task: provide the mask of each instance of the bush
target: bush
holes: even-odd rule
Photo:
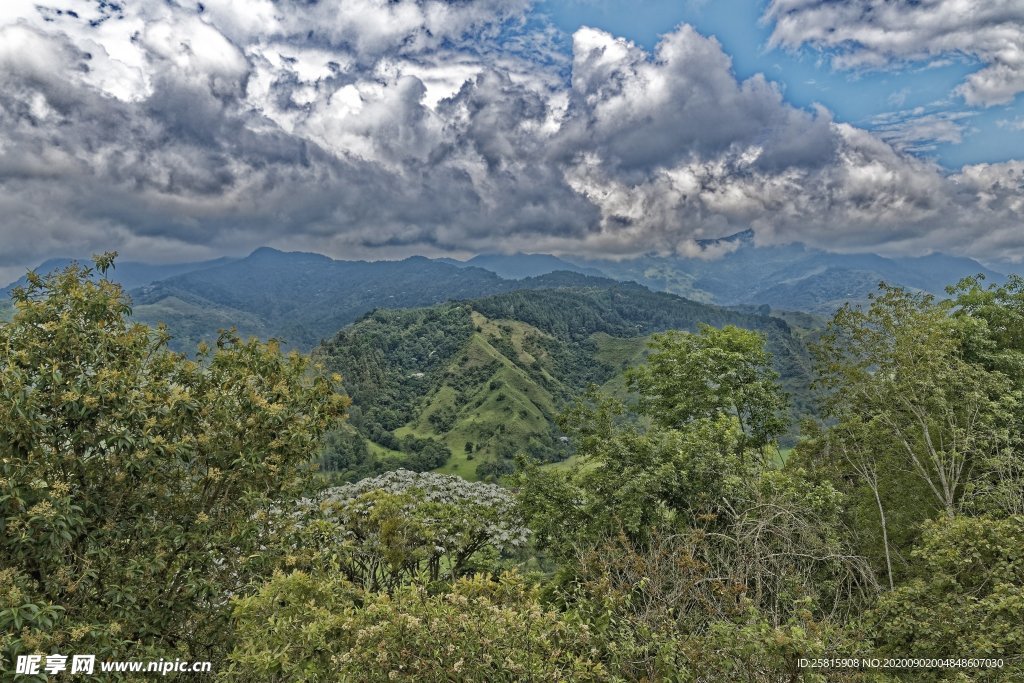
[[[420,586],[403,586],[392,593],[362,594],[359,601],[352,599],[352,587],[334,576],[278,575],[255,596],[237,601],[234,613],[239,643],[233,654],[226,679],[244,681],[450,681],[586,681],[607,680],[606,671],[591,658],[592,639],[588,628],[540,605],[537,592],[515,574],[505,574],[497,582],[478,576],[458,580],[448,591],[433,595]]]

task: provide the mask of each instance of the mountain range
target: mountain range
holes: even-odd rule
[[[481,255],[463,263],[485,268],[507,277],[516,277],[515,273],[541,274],[548,267],[607,277],[622,281],[634,281],[656,290],[664,291],[707,303],[730,306],[741,305],[767,305],[774,309],[793,310],[829,315],[845,302],[862,303],[881,281],[942,296],[947,286],[965,277],[980,274],[994,282],[1002,281],[1006,276],[972,259],[936,253],[925,256],[892,258],[871,254],[844,254],[815,249],[799,243],[779,246],[756,246],[754,231],[747,230],[723,238],[696,242],[707,258],[646,256],[623,260],[560,258],[539,254]]]
[[[311,351],[345,378],[343,385],[354,401],[350,425],[332,437],[326,451],[331,471],[363,474],[398,467],[447,471],[469,478],[496,476],[510,468],[512,455],[523,451],[542,461],[559,462],[570,454],[553,417],[590,382],[624,396],[623,369],[643,359],[649,334],[668,329],[694,330],[699,323],[730,324],[762,332],[793,405],[793,421],[810,411],[810,363],[806,344],[836,307],[847,301],[861,302],[883,281],[937,294],[962,277],[979,273],[996,282],[1005,276],[969,259],[941,255],[898,259],[869,254],[835,254],[799,245],[755,246],[753,233],[745,232],[698,245],[721,255],[714,259],[648,256],[624,261],[574,259],[543,254],[481,255],[465,261],[412,257],[398,261],[343,261],[316,254],[260,248],[246,257],[167,265],[119,261],[109,276],[129,290],[135,320],[167,324],[174,349],[188,352],[201,340],[214,340],[220,329],[235,327],[240,335],[276,339],[293,348]],[[65,258],[44,262],[36,272],[47,273],[68,265]]]
[[[247,257],[165,265],[118,261],[110,277],[128,289],[138,321],[168,324],[176,349],[191,349],[198,340],[215,338],[218,330],[234,326],[242,336],[277,337],[289,346],[308,350],[372,309],[423,307],[451,300],[470,299],[517,290],[572,286],[605,286],[625,280],[707,304],[828,315],[845,302],[863,302],[881,281],[941,295],[945,287],[968,275],[982,274],[991,281],[1000,282],[1005,276],[971,259],[937,254],[913,258],[888,258],[873,254],[838,254],[801,245],[757,246],[751,230],[714,240],[703,240],[697,245],[714,258],[646,256],[619,261],[536,254],[482,254],[466,261],[412,257],[399,261],[344,261],[317,254],[259,248]],[[41,264],[36,272],[47,273],[67,265],[70,259],[54,259]],[[5,302],[12,286],[24,283],[24,278],[0,291]]]

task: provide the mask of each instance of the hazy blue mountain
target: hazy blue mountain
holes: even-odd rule
[[[735,250],[716,259],[647,258],[615,263],[597,262],[597,266],[614,277],[635,280],[651,287],[725,305],[744,304],[764,304],[814,312],[829,312],[845,301],[860,301],[882,281],[942,295],[945,287],[966,276],[982,273],[991,280],[999,282],[1004,276],[971,259],[937,254],[915,258],[888,258],[873,254],[836,254],[798,244],[761,247],[753,246],[751,233],[743,233]]]
[[[656,290],[669,292],[698,301],[728,306],[765,304],[778,308],[828,314],[847,301],[860,302],[882,282],[943,295],[945,287],[964,277],[981,273],[990,281],[1000,282],[1005,276],[969,258],[935,254],[921,257],[889,258],[874,254],[839,254],[809,247],[799,243],[779,246],[755,246],[753,231],[748,230],[718,239],[699,240],[700,247],[711,250],[723,246],[731,249],[715,259],[647,256],[620,261],[561,258],[530,255],[529,265],[534,273],[570,259],[581,269],[591,269],[621,281],[634,281]],[[498,268],[514,272],[506,263],[516,264],[516,257],[478,257],[470,261],[497,272]]]
[[[243,336],[275,337],[297,348],[309,348],[365,313],[378,308],[405,308],[427,306],[451,300],[467,299],[518,289],[605,282],[580,274],[561,272],[520,280],[506,280],[492,272],[472,266],[462,267],[417,256],[400,261],[341,261],[317,254],[279,251],[262,247],[247,257],[214,267],[177,275],[130,291],[137,319],[150,323],[165,322],[175,336],[177,348],[192,348],[197,340],[216,338],[217,330],[235,325]]]
[[[1012,274],[1024,277],[1024,262],[1020,263],[1001,262],[992,264],[993,270],[1010,275]]]
[[[549,254],[536,254],[517,253],[513,254],[482,254],[465,261],[458,261],[451,259],[444,259],[445,262],[462,267],[478,267],[492,272],[505,279],[519,279],[543,275],[557,271],[575,272],[598,277],[607,277],[606,273],[597,268],[579,265]]]
[[[107,274],[111,280],[120,284],[127,290],[156,281],[194,271],[228,264],[235,259],[225,257],[206,261],[168,264],[153,264],[129,261],[117,261],[114,268]],[[46,275],[66,267],[75,260],[86,265],[91,265],[91,259],[56,258],[47,260],[34,269],[39,275]],[[27,285],[27,280],[23,277],[0,290],[0,296],[6,298],[14,287]]]

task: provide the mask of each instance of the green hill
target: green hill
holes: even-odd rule
[[[470,480],[510,472],[514,456],[521,451],[542,462],[559,462],[571,454],[570,446],[553,422],[559,410],[585,387],[593,382],[616,394],[627,394],[621,371],[643,359],[649,334],[668,329],[694,330],[699,323],[740,326],[764,332],[786,386],[798,398],[797,409],[804,410],[808,382],[806,349],[785,322],[776,318],[704,305],[630,284],[515,291],[480,299],[411,310],[378,310],[368,314],[320,346],[316,352],[329,368],[342,374],[353,403],[350,423],[354,433],[330,445],[326,465],[343,476],[363,475],[399,466],[458,474]],[[354,434],[367,439],[365,447]]]
[[[463,267],[415,256],[401,261],[340,261],[317,254],[282,252],[262,247],[248,257],[174,275],[131,290],[134,319],[151,324],[165,323],[173,336],[172,347],[182,351],[191,351],[199,340],[215,340],[219,329],[236,326],[242,336],[274,337],[289,347],[308,350],[369,311],[379,308],[410,308],[528,288],[607,283],[613,282],[576,273],[557,272],[519,280],[507,280],[481,268]]]

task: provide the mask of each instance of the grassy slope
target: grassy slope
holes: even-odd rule
[[[530,377],[523,367],[534,362],[534,357],[523,348],[528,334],[542,334],[532,326],[513,320],[490,320],[474,312],[474,323],[480,331],[474,334],[466,348],[452,363],[453,368],[467,368],[498,360],[500,367],[468,396],[468,400],[462,407],[456,406],[456,391],[445,385],[428,397],[416,421],[395,431],[396,436],[440,437],[450,448],[454,457],[437,472],[458,475],[471,480],[476,480],[476,466],[482,461],[496,458],[498,442],[521,443],[532,437],[549,433],[552,418],[562,408],[552,394]],[[597,348],[595,357],[621,371],[640,362],[646,354],[648,337],[618,338],[599,332],[591,337]],[[455,407],[459,412],[458,420],[448,432],[441,434],[430,424],[429,415],[446,407]],[[601,388],[617,396],[625,397],[627,391],[623,375],[619,372]],[[507,357],[487,340],[496,336],[509,340],[517,353],[514,358]],[[468,442],[483,444],[470,460],[464,446]],[[560,470],[572,466],[574,458],[547,466]],[[499,389],[490,389],[493,382],[502,382]],[[493,435],[482,442],[481,435]]]
[[[523,348],[527,335],[544,335],[531,326],[517,321],[491,321],[474,312],[473,319],[478,331],[473,334],[463,350],[452,361],[449,368],[456,371],[497,363],[496,369],[484,381],[464,392],[462,404],[457,400],[458,392],[446,383],[427,397],[413,422],[395,431],[396,436],[438,437],[447,444],[454,456],[439,472],[456,474],[471,480],[476,479],[476,467],[481,461],[497,458],[499,443],[524,443],[531,437],[546,434],[550,429],[550,420],[558,410],[554,397],[523,368],[536,359]],[[440,433],[430,421],[431,414],[446,408],[455,408],[458,417],[448,432]],[[490,343],[496,337],[509,341],[517,353],[511,359]],[[465,448],[467,442],[480,445],[470,460]]]
[[[566,399],[580,392],[590,380],[600,382],[603,390],[625,400],[628,393],[622,371],[643,361],[650,333],[667,327],[693,329],[700,319],[716,324],[737,324],[765,332],[771,349],[787,364],[779,370],[800,369],[806,361],[800,339],[781,321],[750,313],[707,307],[631,286],[608,289],[540,290],[514,293],[458,304],[406,312],[379,313],[357,323],[327,351],[350,359],[336,368],[346,377],[358,377],[372,397],[402,377],[425,373],[424,388],[407,406],[402,425],[391,433],[400,438],[409,435],[439,439],[449,447],[453,456],[438,471],[475,479],[477,466],[523,450],[555,457],[562,448],[552,421]],[[377,443],[370,446],[377,456],[391,456]],[[425,361],[432,355],[441,363],[432,367]],[[398,366],[398,376],[390,377],[386,371]],[[466,452],[467,442],[477,445],[472,454]],[[466,312],[465,322],[459,322],[458,310]],[[356,349],[354,355],[341,352]]]
[[[620,398],[625,398],[628,392],[624,373],[627,368],[635,366],[641,363],[647,355],[650,336],[623,338],[614,337],[604,333],[596,333],[590,338],[597,347],[595,358],[615,368],[616,374],[602,386],[603,391]]]

